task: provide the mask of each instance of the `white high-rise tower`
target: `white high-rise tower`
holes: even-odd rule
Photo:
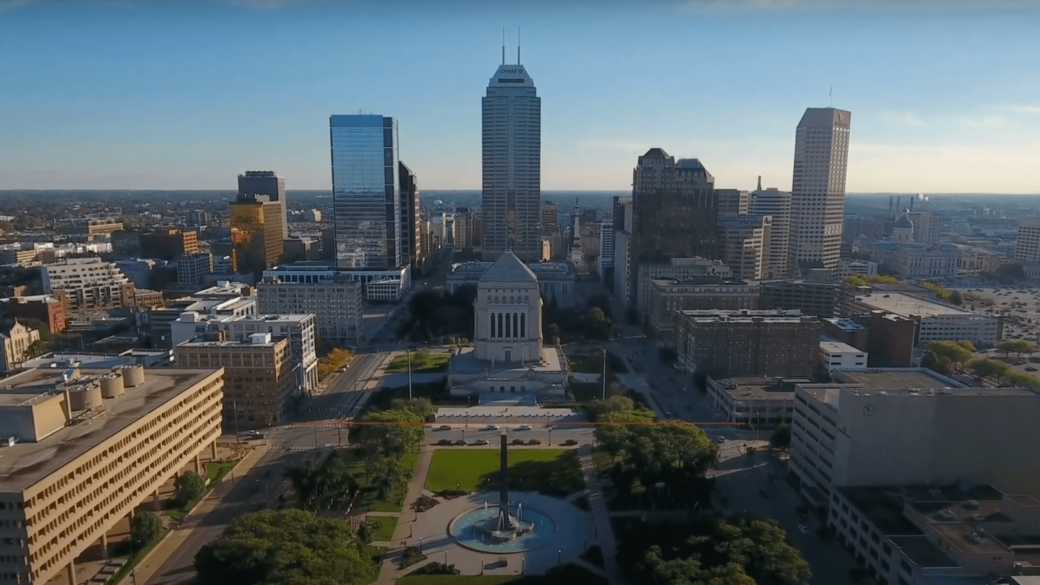
[[[540,223],[541,215],[540,182],[540,101],[533,82],[525,68],[518,63],[514,65],[505,65],[505,51],[503,46],[503,63],[491,79],[482,103],[482,205],[483,223],[482,254],[485,261],[497,261],[506,250],[510,250],[523,261],[537,261],[540,257]]]
[[[828,107],[807,109],[797,127],[792,187],[788,271],[792,277],[813,268],[834,268],[840,259],[851,112]]]

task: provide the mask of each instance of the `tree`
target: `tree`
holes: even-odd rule
[[[391,400],[391,410],[406,410],[412,412],[426,420],[426,417],[433,413],[434,409],[431,401],[426,398],[413,398],[410,402],[406,399],[400,398]]]
[[[925,349],[935,354],[937,358],[944,358],[958,370],[963,369],[964,365],[973,358],[974,347],[967,341],[956,342],[952,341],[936,341],[928,344]]]
[[[997,349],[1005,352],[1005,357],[1008,357],[1009,353],[1014,352],[1016,353],[1016,357],[1020,357],[1022,353],[1032,353],[1036,351],[1036,347],[1028,341],[1024,340],[1002,342],[1004,343],[998,344]]]
[[[955,290],[951,291],[949,299],[948,299],[951,304],[959,306],[962,305],[964,301],[962,293],[959,291]]]
[[[781,424],[775,428],[773,433],[770,439],[770,443],[774,448],[783,449],[789,448],[791,441],[791,429],[786,425]]]
[[[292,484],[299,505],[304,509],[345,509],[359,488],[359,483],[352,473],[348,461],[333,453],[323,464],[309,463],[290,467],[286,475]]]
[[[276,511],[267,510],[244,515],[233,520],[220,540],[204,546],[195,557],[195,568],[199,585],[360,585],[371,582],[376,577],[377,567],[362,553],[363,543],[347,522],[341,519],[324,519],[295,508]]]
[[[621,412],[633,410],[635,407],[634,401],[626,396],[622,395],[614,395],[609,397],[605,400],[595,399],[589,403],[588,409],[594,420],[598,420],[605,415],[612,412]]]
[[[351,441],[360,445],[366,455],[382,454],[399,457],[417,448],[424,436],[423,417],[410,410],[394,409],[382,411],[376,411],[366,414],[359,425],[351,425],[350,436]],[[382,425],[378,422],[397,423]]]
[[[162,535],[164,530],[164,526],[161,519],[154,513],[147,511],[140,511],[131,520],[131,540],[134,546],[139,549],[159,539]]]
[[[177,477],[174,483],[175,484],[176,496],[180,502],[186,504],[198,500],[204,495],[206,487],[206,482],[199,474],[192,472],[187,472]]]
[[[978,376],[984,378],[993,377],[999,385],[1001,380],[1007,378],[1008,374],[1014,370],[1006,363],[994,360],[984,359],[979,359],[971,362],[969,366],[973,372]]]

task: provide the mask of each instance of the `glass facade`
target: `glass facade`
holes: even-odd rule
[[[330,118],[330,132],[333,196],[337,267],[346,270],[393,269],[403,265],[399,239],[401,224],[399,201],[397,122],[392,118],[375,115],[335,115]]]

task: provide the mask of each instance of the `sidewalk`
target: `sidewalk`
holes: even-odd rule
[[[425,481],[432,461],[434,450],[423,446],[405,495],[402,512],[398,514],[399,520],[394,532],[393,539],[388,544],[388,553],[394,552],[395,544],[410,539],[407,533],[412,530],[409,521],[399,521],[408,517],[407,511],[418,498],[423,495]],[[418,567],[410,567],[403,571],[397,570],[395,560],[391,559],[392,555],[388,554],[384,556],[376,584],[383,585],[388,585],[394,582],[405,572],[413,570]]]
[[[592,457],[592,447],[588,445],[582,445],[579,450],[582,471],[584,475],[592,516],[596,526],[595,540],[599,545],[604,558],[604,570],[611,585],[624,585],[626,581],[616,561],[617,545],[610,519],[610,513],[603,495],[602,483],[596,470]]]
[[[170,531],[166,537],[137,565],[133,572],[125,577],[116,585],[129,585],[132,581],[138,583],[147,583],[159,570],[163,565],[188,539],[197,527],[200,519],[219,506],[222,499],[234,488],[235,483],[227,479],[233,474],[237,477],[242,477],[256,464],[267,450],[262,447],[252,450],[244,456],[223,481],[189,512],[176,528]]]

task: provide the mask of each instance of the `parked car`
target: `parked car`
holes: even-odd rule
[[[513,439],[511,443],[513,445],[523,445],[524,443],[525,442],[521,439]]]
[[[489,445],[489,441],[482,439],[478,439],[471,444],[480,446],[484,445]]]
[[[541,441],[536,439],[532,439],[527,442],[528,445],[540,445],[541,443]]]
[[[455,445],[464,446],[466,445],[466,441],[463,439],[459,439],[454,442]]]
[[[447,431],[451,430],[451,427],[448,425],[442,425],[436,428],[438,429],[435,430],[442,431]]]
[[[801,533],[806,534],[809,532],[809,527],[803,524],[799,524],[801,525],[798,525],[798,528]]]
[[[573,446],[578,444],[577,440],[573,439],[568,439],[561,444],[564,446]]]
[[[450,445],[452,444],[452,440],[448,439],[440,439],[437,444],[440,445]]]
[[[531,426],[526,424],[525,424],[518,426],[518,430],[523,431],[531,430]]]
[[[715,438],[715,439],[717,443],[721,444],[725,442],[727,440],[722,436],[720,435]]]
[[[494,430],[498,430],[498,426],[493,424],[489,424],[482,428],[487,431]]]

